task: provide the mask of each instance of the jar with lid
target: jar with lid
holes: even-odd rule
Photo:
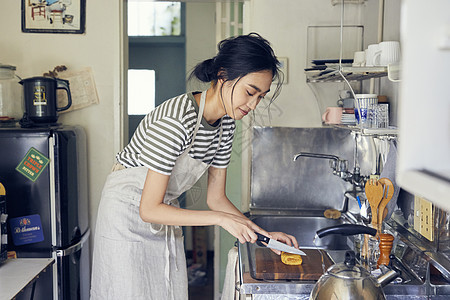
[[[22,118],[23,112],[23,91],[18,79],[15,75],[16,66],[6,65],[0,63],[0,126],[9,125],[14,124]]]

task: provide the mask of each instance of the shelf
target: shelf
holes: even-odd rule
[[[374,78],[384,77],[388,75],[388,71],[387,67],[383,66],[377,66],[375,67],[342,67],[342,73],[348,81],[359,81]],[[337,69],[332,68],[328,68],[324,70],[305,71],[306,76],[309,83],[316,82],[340,82],[344,81],[339,73]]]
[[[394,127],[384,128],[359,128],[361,127],[354,125],[350,125],[341,124],[337,125],[331,125],[329,126],[334,126],[340,128],[344,128],[352,130],[353,132],[357,132],[363,134],[361,135],[370,136],[389,136],[396,137],[398,133],[398,128]]]
[[[386,136],[397,136],[398,132],[398,129],[396,128],[364,128],[360,130],[363,135],[367,135]]]
[[[19,259],[7,259],[0,267],[0,299],[14,299],[18,293],[27,287],[31,283],[39,277],[39,275],[56,261],[52,258],[41,258],[37,259],[31,258],[21,258]]]

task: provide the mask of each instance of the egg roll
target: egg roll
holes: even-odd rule
[[[301,265],[302,263],[302,259],[301,255],[284,252],[282,252],[281,255],[281,262],[287,265]]]

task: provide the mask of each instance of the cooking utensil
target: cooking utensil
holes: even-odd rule
[[[380,242],[379,246],[380,254],[379,258],[377,262],[377,267],[383,264],[386,265],[389,263],[389,256],[393,245],[394,237],[390,234],[385,233],[381,233],[381,225],[387,213],[385,215],[385,209],[387,205],[392,198],[394,193],[394,186],[392,182],[387,178],[380,178],[379,181],[384,187],[383,197],[379,205],[378,210],[378,222],[380,229],[380,235],[379,233]]]
[[[395,189],[393,184],[392,181],[387,178],[380,178],[379,181],[384,187],[385,192],[381,201],[378,208],[378,224],[382,224],[383,221],[387,213],[387,211],[385,215],[384,211],[387,205],[392,198],[394,194]]]
[[[378,180],[374,178],[370,178],[365,185],[365,191],[367,199],[371,208],[372,222],[372,226],[378,230],[381,230],[378,225],[378,206],[382,199],[384,192],[384,188],[382,184],[378,182]],[[364,243],[362,247],[361,256],[364,260],[369,258],[369,238],[366,234],[364,237]]]
[[[383,186],[378,180],[372,179],[370,179],[366,182],[365,187],[365,192],[371,208],[372,218],[372,223],[376,228],[376,224],[378,224],[378,207],[382,199],[383,195]]]
[[[306,253],[296,248],[275,240],[265,236],[259,233],[256,233],[258,237],[257,240],[258,245],[281,251],[306,256]],[[267,244],[263,244],[260,242],[263,242]]]
[[[386,299],[382,287],[392,281],[400,275],[399,271],[394,269],[376,278],[363,267],[357,264],[354,251],[347,251],[345,261],[334,265],[329,268],[325,274],[321,276],[311,292],[310,299],[361,299],[368,300],[375,299],[379,300]],[[352,230],[346,231],[341,228],[335,229],[331,227],[317,231],[317,236],[323,237],[329,234],[340,234],[351,235],[350,232],[354,234],[361,234],[371,232],[367,234],[376,235],[376,230],[371,227],[369,231],[361,225],[355,225]],[[356,231],[357,227],[361,231]]]

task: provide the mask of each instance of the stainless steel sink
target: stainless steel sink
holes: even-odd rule
[[[338,219],[328,219],[324,217],[314,216],[301,216],[267,215],[259,215],[250,217],[253,222],[262,228],[270,232],[279,231],[295,236],[298,241],[301,248],[319,248],[329,250],[349,250],[349,247],[347,243],[347,238],[339,235],[332,235],[321,238],[317,238],[314,245],[314,238],[317,230],[324,228],[345,223],[347,223],[342,218]]]

